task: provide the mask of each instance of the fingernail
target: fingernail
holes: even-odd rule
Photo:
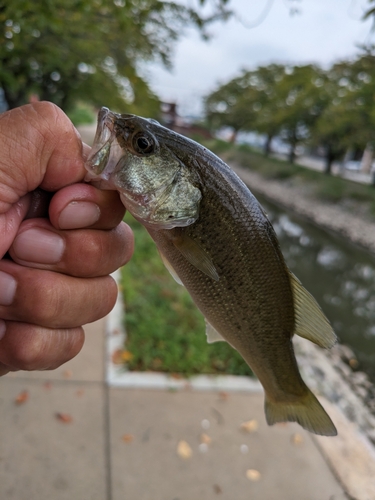
[[[6,330],[6,325],[5,321],[0,319],[0,340],[4,337]]]
[[[13,249],[17,257],[21,260],[35,263],[48,264],[54,264],[60,261],[65,248],[65,242],[58,234],[42,229],[36,228],[32,228],[21,233],[15,240],[13,244]]]
[[[59,218],[59,227],[62,229],[71,229],[82,228],[90,226],[97,222],[101,214],[99,206],[91,202],[79,201],[73,201],[66,206],[62,211]]]
[[[15,295],[17,284],[16,280],[10,275],[4,272],[0,271],[0,305],[6,306],[12,303]],[[1,333],[1,326],[0,331]]]

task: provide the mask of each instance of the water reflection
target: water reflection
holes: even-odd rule
[[[279,239],[282,250],[288,265],[317,300],[331,322],[341,342],[350,346],[355,353],[360,364],[359,368],[368,373],[375,382],[375,257],[368,253],[347,242],[343,238],[320,229],[293,214],[284,211],[258,197],[273,224]]]

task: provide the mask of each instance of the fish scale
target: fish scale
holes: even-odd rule
[[[331,326],[316,302],[286,266],[274,230],[263,209],[250,191],[230,168],[206,148],[150,120],[131,115],[119,115],[104,108],[99,112],[98,127],[92,152],[86,163],[89,172],[88,179],[107,189],[117,189],[125,206],[146,228],[155,242],[166,265],[177,280],[183,284],[206,319],[208,341],[225,340],[238,351],[259,379],[265,389],[265,410],[267,422],[271,425],[277,422],[295,421],[311,432],[326,435],[336,435],[336,430],[330,418],[300,376],[291,339],[295,333],[325,347],[333,346],[336,339]]]

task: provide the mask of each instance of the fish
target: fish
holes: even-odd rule
[[[228,165],[205,147],[161,125],[157,121],[130,114],[117,114],[104,107],[99,112],[97,129],[92,149],[85,165],[87,170],[86,180],[100,188],[117,190],[125,207],[147,230],[156,244],[164,263],[177,282],[184,285],[205,318],[207,342],[225,341],[238,351],[262,384],[265,396],[264,408],[266,420],[269,425],[281,422],[297,422],[305,429],[318,435],[333,436],[337,434],[335,426],[323,407],[301,377],[294,352],[292,339],[294,335],[303,337],[324,348],[331,348],[336,342],[336,336],[328,320],[315,300],[286,265],[274,230],[264,210],[250,190]]]

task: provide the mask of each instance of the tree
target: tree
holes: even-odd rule
[[[10,108],[26,103],[33,92],[40,97],[54,102],[66,109],[79,99],[90,102],[98,106],[104,103],[116,109],[128,109],[142,114],[142,109],[151,104],[155,112],[157,101],[139,70],[140,63],[155,60],[169,66],[174,45],[186,26],[196,26],[205,37],[207,25],[215,20],[226,18],[229,14],[225,7],[227,0],[219,0],[208,17],[203,17],[198,11],[173,1],[153,0],[41,0],[34,2],[27,0],[4,0],[0,6],[0,85]]]
[[[264,153],[267,157],[271,151],[271,146],[272,140],[280,131],[282,124],[276,120],[274,115],[278,97],[278,84],[284,76],[285,72],[285,66],[278,64],[271,64],[267,66],[262,66],[251,72],[247,76],[248,85],[256,89],[256,99],[253,105],[254,110],[256,110],[256,118],[253,125],[253,130],[266,136],[266,140],[264,146]]]
[[[205,104],[206,116],[211,126],[215,129],[223,127],[230,127],[233,131],[231,141],[234,142],[237,135],[240,130],[253,130],[255,117],[254,104],[256,101],[256,95],[249,86],[243,86],[243,76],[232,80],[226,84],[222,85],[215,91],[205,98]]]
[[[329,99],[324,89],[325,75],[324,71],[313,65],[290,67],[273,64],[268,66],[261,67],[253,71],[243,71],[240,76],[221,86],[206,98],[206,111],[208,119],[216,126],[230,126],[236,134],[239,130],[254,131],[266,135],[265,154],[269,154],[272,138],[276,135],[280,135],[290,146],[289,160],[294,163],[296,146],[307,140],[314,123],[322,112]]]
[[[274,64],[273,65],[261,67],[253,71],[247,71],[243,70],[241,74],[227,83],[220,86],[205,98],[205,110],[207,118],[212,127],[216,129],[224,126],[231,127],[233,131],[232,139],[234,140],[239,131],[256,131],[266,135],[265,154],[269,153],[272,138],[279,130],[273,119],[273,109],[275,98],[275,85],[277,81],[284,72],[284,66]]]
[[[375,135],[373,131],[375,126],[375,57],[372,47],[364,48],[361,55],[353,61],[343,61],[334,65],[327,72],[327,81],[324,87],[329,96],[329,103],[314,127],[313,136],[315,143],[319,142],[325,146],[327,154],[326,159],[326,173],[330,173],[332,162],[343,154],[347,149],[358,150],[363,150],[367,147],[372,150],[375,146]]]
[[[289,161],[293,163],[295,159],[295,155],[296,147],[301,143],[305,142],[310,138],[312,129],[314,124],[323,111],[328,101],[328,96],[324,90],[325,74],[322,69],[314,65],[304,65],[306,66],[285,67],[285,74],[276,85],[275,93],[276,97],[273,119],[278,125],[281,131],[281,136],[290,146]]]

